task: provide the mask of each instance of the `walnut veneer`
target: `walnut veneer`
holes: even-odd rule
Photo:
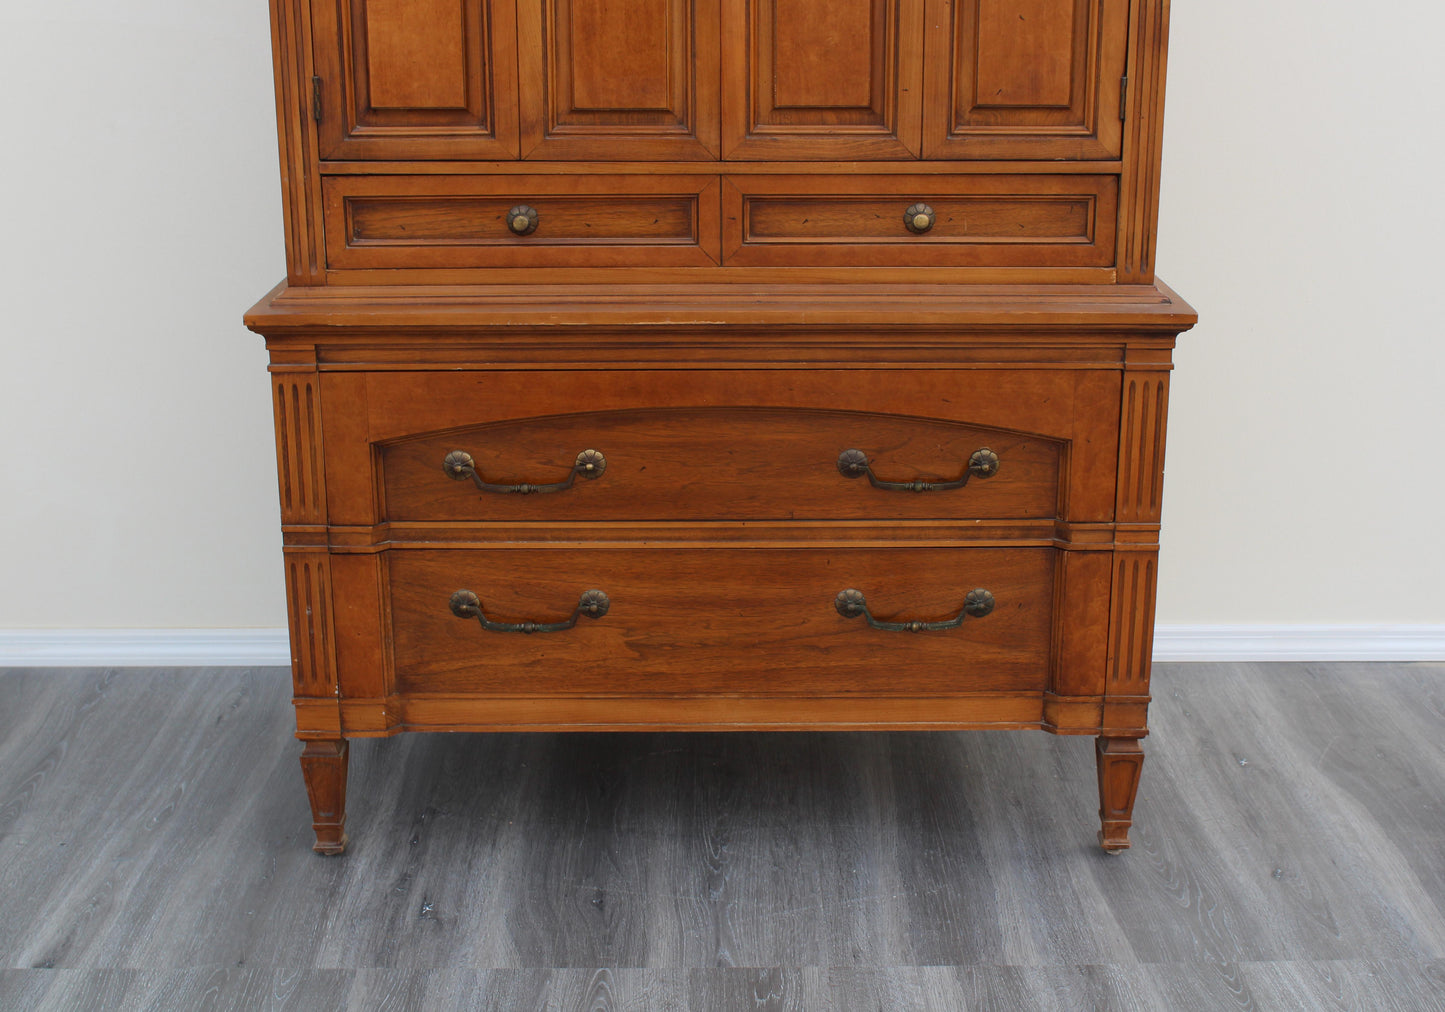
[[[344,848],[347,738],[421,730],[1032,728],[1097,736],[1102,846],[1125,849],[1145,737],[1170,353],[1194,312],[1152,275],[1168,0],[271,0],[289,276],[245,317],[270,348],[298,736],[320,852]]]

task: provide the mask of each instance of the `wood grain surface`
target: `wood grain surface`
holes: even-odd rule
[[[523,159],[615,160],[619,158],[716,160],[719,153],[719,64],[720,54],[718,0],[649,0],[624,5],[593,0],[559,0],[549,3],[521,3],[516,6]]]
[[[906,416],[837,411],[752,408],[683,408],[581,413],[494,423],[380,446],[385,519],[397,521],[535,521],[828,519],[1037,518],[1057,516],[1063,441]],[[566,493],[526,496],[480,492],[469,480],[451,480],[441,466],[448,453],[460,449],[473,458],[475,469],[487,482],[541,484],[566,479],[580,452],[593,447],[605,454],[606,467],[597,481],[578,480]],[[921,493],[873,488],[865,477],[847,478],[837,467],[841,452],[861,448],[880,480],[952,482],[966,474],[972,453],[988,447],[1000,457],[997,474],[971,477],[964,488]]]
[[[723,187],[723,262],[730,267],[884,267],[902,265],[921,267],[1112,267],[1114,260],[1117,179],[1103,175],[936,176],[853,174],[847,175],[726,175]],[[924,201],[936,214],[934,222],[920,235],[905,226],[905,209]]]
[[[1103,368],[764,369],[714,368],[699,376],[663,370],[598,367],[585,368],[380,370],[363,375],[330,371],[321,381],[328,431],[326,450],[327,510],[332,525],[376,523],[373,448],[378,446],[396,475],[381,478],[390,520],[642,520],[992,518],[1054,516],[1072,520],[1110,521],[1115,508],[1119,374]],[[597,481],[582,481],[567,493],[514,497],[483,495],[445,477],[440,465],[451,450],[465,450],[488,481],[544,483],[562,479],[580,451],[591,448],[606,454],[609,467]],[[998,474],[949,493],[884,492],[840,475],[836,460],[843,449],[863,449],[883,480],[957,479],[973,451],[986,445],[1000,456]],[[470,505],[438,508],[433,497]],[[1066,458],[1058,443],[1071,441]]]
[[[627,176],[574,176],[409,176],[331,177],[324,183],[328,262],[332,268],[391,269],[402,267],[552,267],[713,266],[720,260],[719,177],[715,175]],[[511,207],[532,205],[539,216],[534,232],[514,235],[507,224]]]
[[[845,4],[804,0],[796,2],[725,0],[722,5],[722,152],[724,159],[914,159],[920,152],[922,49],[922,3],[918,0],[874,0]]]
[[[1120,93],[1126,68],[1129,0],[971,0],[965,3],[928,0],[923,115],[924,158],[983,158],[1098,159],[1118,156],[1122,144]]]
[[[312,81],[298,80],[314,119],[320,158],[517,158],[518,145],[515,5],[501,0],[461,0],[457,1],[343,0],[335,4],[299,4],[299,13],[312,32]],[[286,45],[276,40],[278,94],[292,68],[282,62]],[[276,19],[284,21],[293,0],[277,0]],[[291,119],[300,109],[281,109],[277,119]]]
[[[944,1009],[1445,1009],[1445,665],[1159,665],[1148,759],[1128,855],[1105,857],[1091,839],[1092,742],[1030,733],[425,735],[351,743],[352,787],[379,801],[353,812],[351,852],[335,860],[310,853],[310,811],[297,781],[284,669],[10,671],[0,675],[0,1008],[47,1009]]]
[[[398,687],[402,693],[635,695],[680,693],[933,694],[1046,689],[1052,620],[1054,553],[1051,549],[758,549],[657,550],[596,548],[580,552],[569,549],[415,550],[393,552],[388,562],[392,642]],[[454,591],[470,589],[491,621],[551,623],[568,619],[583,592],[596,587],[609,596],[611,609],[599,619],[583,618],[571,629],[533,635],[482,630],[475,618],[459,619],[448,607]],[[959,628],[915,633],[869,628],[862,617],[844,618],[834,601],[844,589],[861,589],[875,618],[890,622],[936,622],[956,619],[974,588],[989,590],[997,603],[989,615],[967,617]]]

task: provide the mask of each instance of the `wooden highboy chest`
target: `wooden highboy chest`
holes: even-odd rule
[[[1036,729],[1096,736],[1103,848],[1126,848],[1146,727],[1171,347],[1196,316],[1153,272],[1168,0],[271,0],[288,278],[245,316],[269,347],[298,738],[319,852],[343,850],[348,738],[412,731]]]

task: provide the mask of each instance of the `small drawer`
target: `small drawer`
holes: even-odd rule
[[[911,695],[1044,690],[1049,676],[1055,548],[642,548],[599,545],[585,548],[397,549],[388,552],[391,634],[398,691],[409,694],[468,695],[713,693]],[[859,608],[843,614],[860,596],[874,621],[904,628],[875,628]],[[503,627],[533,623],[532,631],[483,627],[478,614]],[[535,628],[567,625],[585,598],[590,608],[568,628]],[[913,623],[954,626],[912,629]]]
[[[714,175],[507,175],[501,176],[337,176],[324,179],[328,267],[335,269],[438,269],[508,267],[712,266],[719,262],[718,177]]]
[[[394,521],[598,522],[602,521],[1036,519],[1058,516],[1062,442],[1011,431],[900,415],[823,410],[719,407],[617,410],[508,421],[384,444],[381,451],[385,518]]]
[[[728,176],[723,183],[723,260],[727,266],[812,266],[1104,267],[1115,264],[1114,234],[1117,209],[1117,178],[1111,175],[1020,175]]]

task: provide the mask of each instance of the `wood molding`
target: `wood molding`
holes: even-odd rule
[[[1159,524],[1161,517],[1169,378],[1168,372],[1130,372],[1124,376],[1120,414],[1120,431],[1115,522],[1123,523]]]
[[[493,285],[277,287],[245,315],[245,326],[267,336],[273,349],[289,338],[321,348],[335,341],[353,343],[360,332],[371,332],[386,342],[416,332],[431,342],[454,331],[474,341],[484,334],[516,328],[545,328],[549,341],[564,338],[573,327],[620,328],[634,340],[662,340],[676,348],[694,338],[678,328],[732,326],[755,328],[789,327],[817,332],[840,327],[866,338],[869,327],[915,333],[937,329],[947,343],[958,344],[961,329],[998,344],[1018,345],[1021,333],[1097,343],[1103,334],[1114,345],[1152,340],[1171,342],[1198,319],[1190,305],[1162,286],[885,283],[828,284],[780,283],[780,269],[773,269],[767,282],[748,290],[746,299],[737,299],[737,288],[728,283],[681,285],[637,282],[625,287],[587,283],[560,285],[520,284]],[[1004,328],[1010,337],[982,332],[989,328]],[[907,324],[901,325],[900,305],[908,305]],[[833,330],[831,342],[846,337]]]
[[[278,486],[283,524],[324,524],[328,520],[324,479],[320,390],[316,374],[284,372],[273,377],[273,401],[278,473]]]
[[[314,122],[310,114],[312,70],[309,5],[299,0],[270,0],[276,100],[288,282],[294,285],[316,285],[324,282],[323,231],[319,167]]]
[[[291,658],[294,692],[297,697],[336,698],[338,689],[335,653],[334,598],[331,582],[329,555],[325,551],[306,550],[285,552],[286,589],[289,603]]]
[[[1144,551],[1116,551],[1114,557],[1114,576],[1111,595],[1111,611],[1109,631],[1108,695],[1143,696],[1149,692],[1157,576],[1157,550]]]
[[[1118,276],[1119,283],[1148,283],[1153,280],[1162,151],[1164,95],[1170,0],[1134,0],[1132,18],[1132,43],[1128,61],[1123,160],[1125,165],[1120,200]]]

